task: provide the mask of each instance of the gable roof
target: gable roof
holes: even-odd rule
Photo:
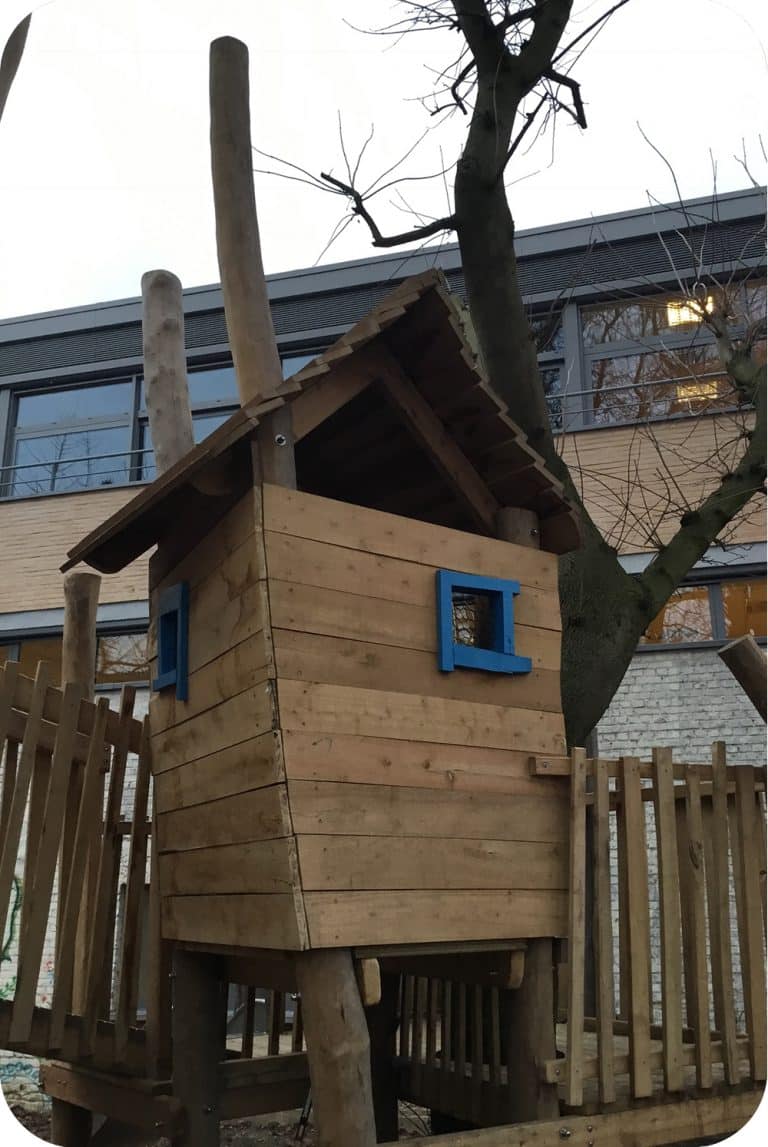
[[[578,522],[560,483],[551,475],[484,377],[442,273],[431,270],[405,280],[333,345],[279,387],[235,412],[225,423],[70,550],[63,571],[82,561],[103,572],[116,572],[160,540],[182,504],[194,499],[212,471],[240,462],[262,419],[285,404],[291,407],[296,445],[383,376],[391,378],[387,396],[396,406],[403,406],[403,386],[417,408],[416,437],[437,433],[448,451],[465,462],[464,472],[475,477],[492,504],[533,509],[540,517],[543,548],[561,554],[579,546]],[[444,472],[451,463],[442,458]]]

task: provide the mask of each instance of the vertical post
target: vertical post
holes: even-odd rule
[[[394,1062],[398,1016],[398,1005],[400,990],[400,976],[382,973],[380,1002],[366,1010],[371,1052],[371,1070],[374,1112],[377,1140],[381,1142],[397,1141],[398,1135],[398,1101]]]
[[[62,650],[62,684],[75,683],[81,687],[84,697],[90,700],[94,697],[97,648],[96,621],[101,576],[90,572],[73,571],[64,578],[64,595],[65,607]],[[85,1006],[86,988],[87,954],[93,894],[97,877],[98,840],[89,857],[85,878],[76,939],[72,1007],[74,1013],[80,1014]],[[66,820],[62,854],[62,872],[67,873],[70,867],[82,790],[83,766],[76,766],[72,772],[67,802]],[[63,911],[63,901],[60,896],[59,908]],[[98,806],[101,811],[102,803],[100,798]],[[99,784],[103,790],[103,777]]]
[[[249,104],[248,51],[246,45],[230,36],[212,41],[210,53],[210,135],[217,246],[225,313],[241,404],[259,399],[282,386],[282,372],[275,340],[263,268],[254,189]]]
[[[298,984],[301,995],[314,1107],[320,1147],[372,1147],[377,1143],[372,1091],[369,1036],[350,951],[343,949],[305,951],[295,958]]]
[[[157,474],[165,472],[194,447],[194,437],[187,382],[182,288],[179,279],[168,270],[153,270],[145,273],[141,281],[143,309],[142,314],[145,401],[149,420]]]
[[[219,1065],[225,1054],[225,1030],[222,1020],[225,1005],[224,986],[219,975],[219,963],[216,957],[176,948],[173,955],[173,1001],[172,1006],[173,1062],[172,1077],[173,1093],[184,1106],[186,1118],[184,1131],[173,1140],[173,1147],[218,1147],[220,1117],[218,1087]]]
[[[101,577],[97,574],[83,571],[72,571],[64,579],[64,621],[62,647],[62,686],[71,683],[79,685],[85,698],[94,699],[97,644],[96,621]],[[72,1012],[81,1012],[85,1001],[87,986],[85,975],[90,918],[96,874],[93,868],[98,852],[94,849],[86,871],[75,943],[74,976],[72,990]],[[81,1147],[91,1138],[92,1112],[57,1098],[52,1098],[51,1141],[63,1147]],[[70,871],[83,785],[84,765],[75,763],[70,776],[59,872],[64,876]],[[57,918],[57,934],[61,927],[66,898],[66,889],[60,887]]]
[[[559,1107],[556,1086],[541,1082],[540,1064],[556,1057],[554,977],[554,946],[552,938],[534,938],[528,942],[523,980],[519,989],[500,993],[503,1016],[503,1035],[506,1039],[505,1059],[509,1078],[510,1120],[516,1122],[557,1118]],[[499,539],[537,549],[541,544],[540,523],[535,512],[519,508],[504,507],[497,513],[496,532]]]

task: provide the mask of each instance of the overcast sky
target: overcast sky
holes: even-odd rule
[[[278,4],[247,0],[50,0],[36,8],[26,51],[0,130],[0,318],[137,294],[143,270],[167,266],[189,287],[218,280],[209,166],[207,89],[208,45],[213,37],[231,33],[250,47],[254,143],[313,171],[342,170],[337,117],[341,112],[347,148],[355,154],[374,123],[376,131],[361,168],[371,181],[435,123],[414,98],[429,91],[430,71],[447,63],[457,38],[421,33],[398,43],[352,30],[344,20],[375,27],[395,18],[399,5],[378,0],[294,0]],[[710,194],[713,152],[720,191],[744,187],[749,180],[733,158],[745,139],[754,177],[766,182],[758,134],[766,140],[766,0],[629,0],[573,71],[581,83],[590,128],[560,123],[554,154],[547,140],[516,162],[511,198],[518,228],[646,206],[649,193],[664,202],[675,197],[670,175],[639,133],[636,122],[673,163],[685,196]],[[266,267],[272,273],[315,264],[342,212],[342,203],[302,186],[258,174],[256,188]],[[410,175],[426,174],[456,159],[464,126],[459,115],[430,134],[403,170]],[[335,262],[372,253],[365,226],[353,223],[320,261]],[[446,209],[441,180],[404,186],[408,202],[437,215]],[[0,45],[29,8],[32,0],[1,0]],[[413,223],[388,194],[381,198],[381,229],[400,231]],[[607,0],[576,0],[581,28],[594,18]]]

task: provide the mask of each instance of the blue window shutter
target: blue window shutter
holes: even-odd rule
[[[152,690],[159,691],[174,687],[177,700],[186,701],[188,696],[189,589],[187,582],[181,582],[162,591],[159,600],[157,616],[158,675],[152,682]]]

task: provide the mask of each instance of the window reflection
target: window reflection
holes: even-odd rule
[[[706,409],[723,409],[735,405],[737,397],[730,379],[723,371],[714,346],[706,345],[671,351],[666,350],[593,360],[591,367],[594,421],[600,424],[656,418],[683,413],[694,413]]]
[[[120,683],[134,681],[146,681],[150,677],[148,636],[146,632],[114,635],[106,635],[98,637],[97,652],[96,679],[97,684]]]
[[[21,438],[17,440],[14,456],[15,471],[11,471],[10,492],[18,496],[65,491],[125,484],[130,478],[130,430],[126,427],[93,429],[64,433]]]
[[[725,624],[725,633],[728,638],[733,638],[747,634],[757,637],[766,637],[766,583],[764,579],[727,582],[722,585],[723,605]]]
[[[705,586],[685,586],[675,590],[666,604],[648,628],[644,636],[641,640],[641,644],[674,643],[707,641],[713,638],[712,621],[709,600],[709,589]]]

